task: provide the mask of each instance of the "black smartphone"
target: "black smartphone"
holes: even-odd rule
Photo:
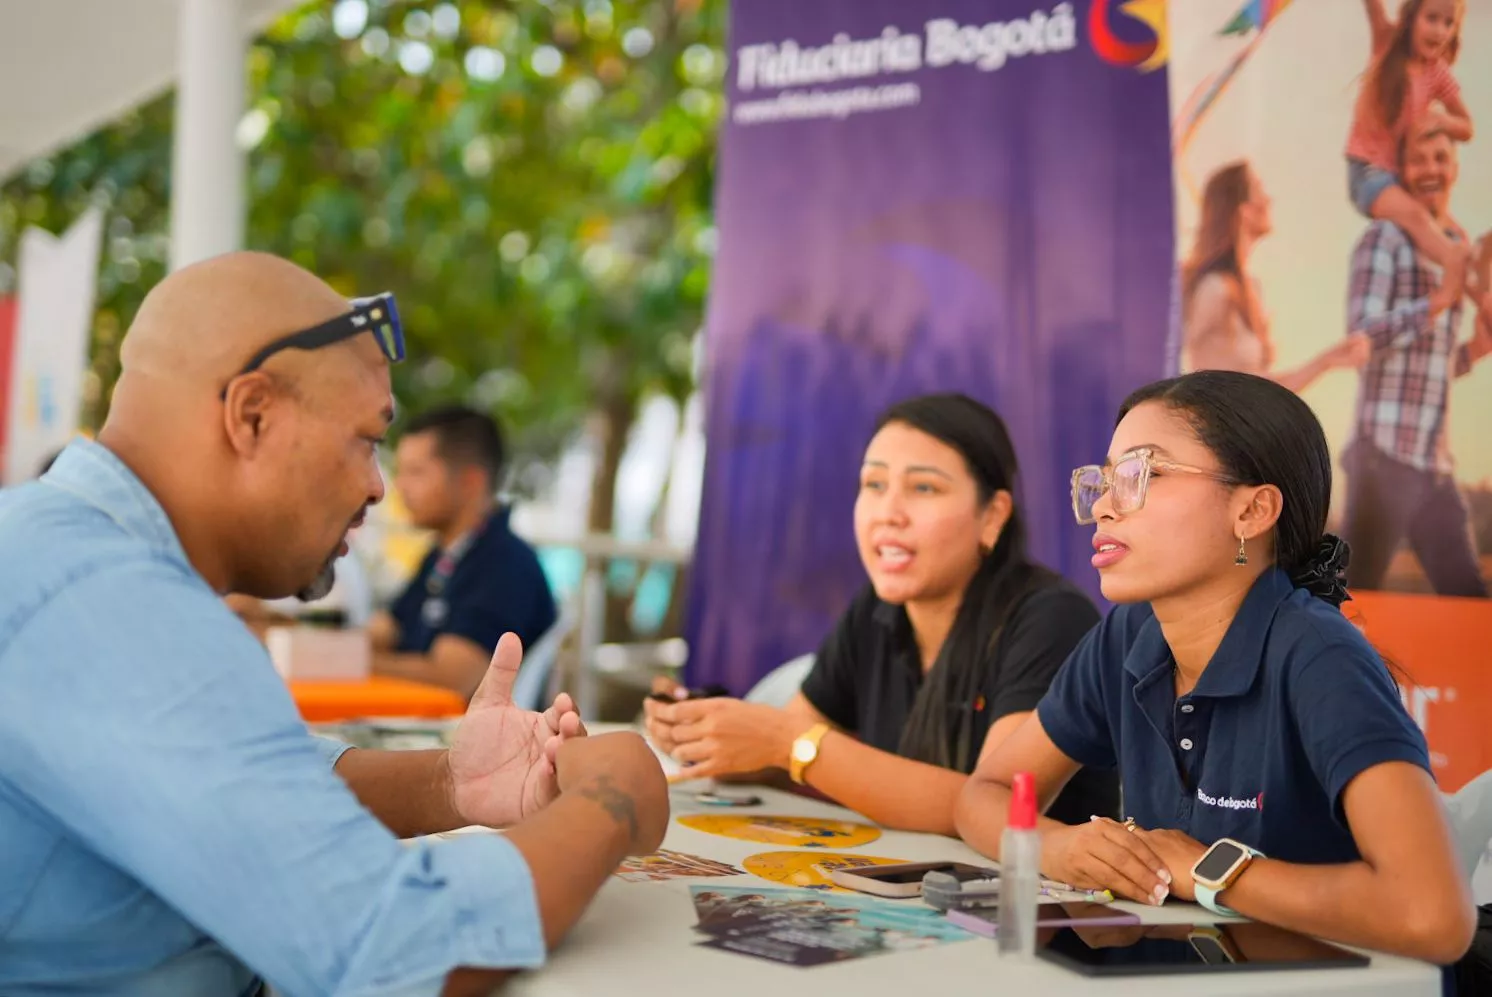
[[[877,866],[861,866],[831,870],[830,879],[837,885],[861,892],[892,898],[914,897],[922,894],[924,877],[929,873],[940,873],[957,878],[961,881],[992,876],[993,870],[952,861]]]
[[[673,695],[664,693],[651,693],[647,698],[662,703],[671,703],[689,700],[730,697],[730,691],[717,683],[700,687],[686,690],[686,695],[681,699]]]
[[[750,807],[760,805],[763,801],[761,797],[751,793],[738,794],[720,791],[720,789],[698,792],[695,796],[697,802],[711,806],[730,807]]]

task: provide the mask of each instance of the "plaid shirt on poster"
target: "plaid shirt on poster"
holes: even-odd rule
[[[1355,422],[1355,438],[1400,462],[1428,472],[1451,473],[1454,463],[1446,445],[1450,381],[1471,371],[1469,346],[1455,342],[1463,306],[1458,302],[1431,321],[1428,298],[1439,282],[1405,233],[1391,222],[1375,221],[1358,241],[1352,259],[1348,306],[1349,330],[1363,332],[1372,340],[1372,355],[1363,370]]]

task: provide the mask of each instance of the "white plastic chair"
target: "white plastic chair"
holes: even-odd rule
[[[1444,798],[1462,866],[1469,880],[1474,876],[1492,837],[1492,769],[1474,778],[1455,793]]]
[[[759,681],[744,697],[746,702],[759,703],[780,708],[785,707],[798,692],[803,682],[815,663],[815,654],[806,654],[780,665]]]

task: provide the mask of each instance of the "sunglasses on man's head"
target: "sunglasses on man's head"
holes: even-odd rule
[[[372,334],[389,363],[397,363],[405,359],[405,343],[402,328],[392,293],[385,292],[375,296],[353,299],[351,310],[333,319],[308,329],[289,334],[272,342],[257,352],[235,376],[241,376],[257,370],[273,355],[287,349],[312,350],[325,347],[367,332]]]

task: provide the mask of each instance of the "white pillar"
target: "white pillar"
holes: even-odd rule
[[[178,50],[179,69],[175,112],[171,210],[171,263],[173,270],[205,258],[241,248],[246,210],[244,157],[237,144],[236,131],[244,110],[247,42],[241,0],[180,0]]]

